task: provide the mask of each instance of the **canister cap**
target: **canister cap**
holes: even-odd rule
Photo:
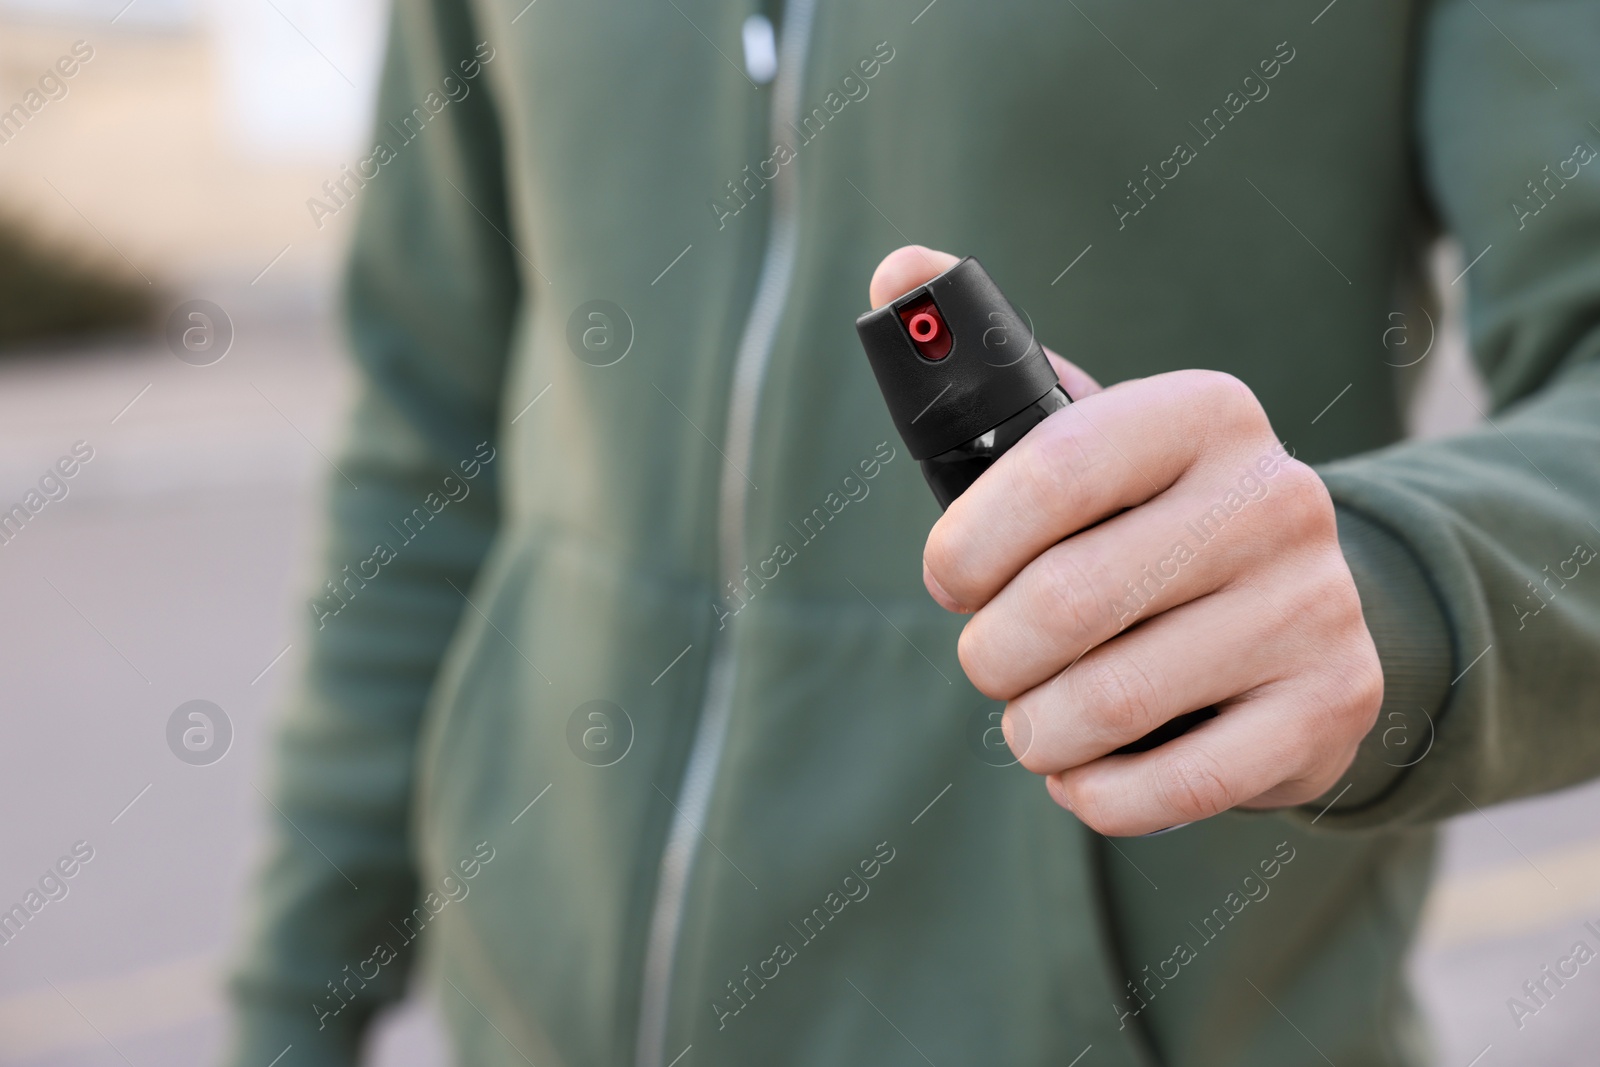
[[[1016,310],[977,260],[969,256],[937,277],[857,319],[857,331],[897,429],[914,459],[933,457],[982,434],[1027,407],[1059,383],[1027,320]],[[928,314],[938,326],[929,334]]]

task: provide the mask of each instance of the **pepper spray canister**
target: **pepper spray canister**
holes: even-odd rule
[[[1000,457],[1040,422],[1072,404],[1027,320],[1019,313],[976,259],[968,256],[939,276],[857,319],[856,329],[899,434],[921,469],[941,508],[946,508]],[[1207,708],[1182,714],[1116,752],[1139,752],[1154,748],[1217,713]]]

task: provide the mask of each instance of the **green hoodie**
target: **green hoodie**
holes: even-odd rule
[[[747,3],[399,0],[374,143],[307,212],[360,211],[346,300],[361,390],[327,495],[329,528],[306,619],[310,665],[283,721],[271,790],[277,829],[236,980],[239,1067],[352,1063],[372,1012],[398,997],[424,943],[460,1062],[473,1065],[958,1064],[1420,1064],[1426,1049],[1400,968],[1428,880],[1433,824],[1450,814],[1580,781],[1600,769],[1600,702],[1590,681],[1600,637],[1600,309],[1600,87],[1589,4],[1498,0],[1042,4],[788,2],[779,13],[777,81],[752,81],[740,60]],[[1307,811],[1223,816],[1160,837],[1109,841],[1088,832],[992,743],[995,711],[963,678],[954,652],[960,625],[922,590],[920,549],[937,507],[894,431],[852,330],[875,262],[910,239],[980,258],[1049,344],[1106,382],[1191,366],[1228,370],[1252,386],[1290,450],[1319,465],[1339,509],[1340,536],[1385,668],[1386,705],[1347,785]],[[1421,249],[1442,226],[1465,248],[1472,351],[1489,384],[1492,422],[1450,440],[1400,443],[1402,397],[1432,328],[1417,279]]]

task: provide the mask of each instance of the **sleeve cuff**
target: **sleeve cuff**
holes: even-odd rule
[[[1385,690],[1377,721],[1363,740],[1353,763],[1338,783],[1318,800],[1282,813],[1295,823],[1330,830],[1370,829],[1386,822],[1384,801],[1433,745],[1435,724],[1448,696],[1453,658],[1450,631],[1443,609],[1419,560],[1402,540],[1371,519],[1343,505],[1336,505],[1338,538],[1356,585],[1365,620],[1381,661]]]

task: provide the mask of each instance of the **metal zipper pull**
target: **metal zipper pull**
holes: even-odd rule
[[[748,75],[758,85],[768,84],[776,77],[778,61],[775,30],[772,22],[765,14],[757,13],[747,17],[742,26],[742,37],[745,67]]]

